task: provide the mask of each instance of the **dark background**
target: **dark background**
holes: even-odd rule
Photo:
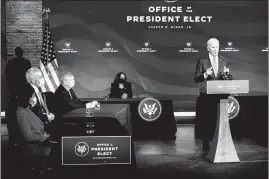
[[[82,98],[97,98],[102,97],[109,91],[110,85],[116,74],[121,71],[125,72],[133,85],[134,94],[140,98],[148,95],[164,97],[165,96],[174,100],[174,111],[195,111],[196,98],[199,92],[197,86],[193,80],[197,58],[209,54],[206,50],[206,41],[212,37],[218,38],[222,49],[226,47],[229,41],[233,42],[234,46],[240,50],[239,52],[220,52],[220,55],[228,59],[231,72],[235,78],[250,81],[250,96],[268,95],[268,52],[262,52],[268,45],[268,2],[260,1],[196,2],[191,1],[187,3],[179,2],[170,5],[177,6],[182,5],[184,10],[188,4],[192,7],[194,13],[179,13],[180,16],[187,15],[213,16],[212,22],[191,24],[192,29],[147,29],[149,23],[126,23],[126,15],[148,15],[147,8],[152,5],[170,6],[163,1],[81,1],[54,1],[43,1],[43,8],[50,8],[52,12],[50,16],[50,21],[56,52],[62,50],[66,41],[70,41],[73,49],[79,52],[73,54],[56,53],[60,70],[69,70],[75,74],[76,80],[75,93]],[[199,53],[179,53],[178,50],[185,48],[187,40],[191,42],[194,49],[199,50]],[[106,41],[110,41],[113,48],[120,51],[117,53],[97,53],[103,49]],[[149,41],[151,48],[158,51],[155,53],[136,53],[142,48],[145,41]],[[154,13],[154,15],[177,15],[166,13]],[[3,64],[2,66],[2,78],[3,76]],[[1,32],[5,33],[2,27]]]

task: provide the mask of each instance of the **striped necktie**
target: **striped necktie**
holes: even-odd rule
[[[72,99],[71,91],[69,89],[68,91],[71,99]]]

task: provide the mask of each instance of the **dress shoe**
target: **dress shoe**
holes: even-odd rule
[[[207,140],[203,140],[202,153],[203,156],[206,156],[208,153],[210,148],[209,141]]]
[[[53,170],[52,166],[46,165],[44,165],[43,168],[38,171],[38,176],[41,177],[45,177],[46,178],[52,174]]]
[[[202,154],[204,156],[206,156],[208,154],[209,150],[207,149],[203,149]]]
[[[51,171],[53,167],[51,166],[53,165],[43,165],[43,170],[46,171]]]
[[[58,144],[58,142],[54,140],[49,140],[48,143],[51,144]]]
[[[49,145],[58,144],[58,142],[50,137],[49,137],[42,143],[45,145]]]

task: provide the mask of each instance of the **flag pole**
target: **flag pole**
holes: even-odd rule
[[[47,66],[49,59],[49,50],[48,52],[49,48],[48,35],[48,29],[49,31],[48,26],[45,25],[46,28],[47,26],[47,29],[45,29],[46,33],[47,43],[47,52],[46,50],[47,54],[45,55],[47,55],[46,62],[47,60],[46,66]],[[51,10],[48,8],[44,9],[43,8],[42,14],[44,14],[45,12],[46,16],[46,23],[48,23],[49,17],[49,13],[51,13]]]

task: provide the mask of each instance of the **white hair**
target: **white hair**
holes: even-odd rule
[[[207,46],[208,46],[215,42],[219,44],[219,40],[215,38],[210,38],[207,42]]]
[[[71,72],[62,72],[61,77],[60,79],[62,84],[63,84],[65,80],[71,77],[75,77],[74,76]]]
[[[42,76],[42,73],[40,69],[36,67],[33,67],[31,68],[27,71],[25,75],[26,77],[27,82],[30,83],[31,83],[36,80],[37,75],[39,72]]]

